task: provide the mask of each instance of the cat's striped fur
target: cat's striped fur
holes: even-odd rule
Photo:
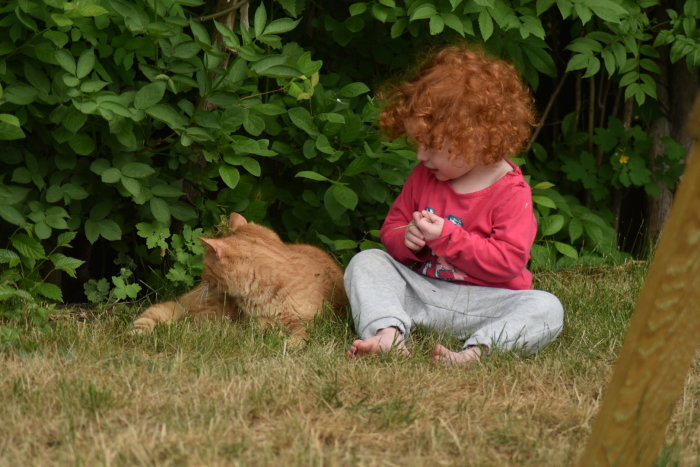
[[[277,234],[269,228],[253,223],[249,223],[240,214],[232,213],[229,219],[231,234],[221,238],[201,238],[205,247],[204,270],[201,283],[192,290],[176,299],[151,306],[136,318],[133,329],[135,333],[149,332],[159,323],[168,323],[189,315],[198,318],[221,318],[227,316],[235,320],[253,319],[263,324],[275,324],[283,326],[295,337],[302,338],[306,336],[306,324],[322,311],[324,302],[328,303],[336,313],[343,312],[347,304],[342,271],[333,258],[319,248],[309,245],[283,243]]]

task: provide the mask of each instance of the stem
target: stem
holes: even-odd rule
[[[579,72],[576,77],[575,90],[575,124],[574,131],[578,130],[581,110],[582,104],[582,82],[581,73]]]
[[[288,85],[272,90],[258,93],[252,95],[246,96],[241,98],[241,101],[252,98],[258,97],[269,94],[276,93],[282,91],[288,87]]]
[[[534,131],[524,151],[525,153],[529,152],[529,151],[540,133],[558,95],[561,90],[569,72],[566,72],[561,78],[556,88],[552,94]]]
[[[593,149],[593,136],[595,124],[595,115],[596,93],[595,78],[593,75],[589,80],[589,95],[588,118],[588,147],[590,153]]]
[[[240,0],[234,2],[233,5],[223,10],[213,13],[209,15],[202,16],[198,18],[198,21],[202,22],[215,19],[228,14],[233,11],[238,9],[250,1],[248,0]]]

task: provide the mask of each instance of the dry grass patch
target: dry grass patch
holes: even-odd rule
[[[566,309],[566,329],[559,339],[533,358],[499,354],[472,368],[448,368],[431,364],[429,349],[444,338],[422,330],[410,342],[414,357],[387,356],[348,360],[344,352],[354,335],[348,324],[322,320],[311,331],[312,341],[305,349],[288,349],[284,337],[227,323],[181,323],[146,336],[128,336],[129,322],[138,309],[100,314],[83,323],[59,319],[47,334],[28,329],[20,342],[0,352],[0,387],[5,398],[0,408],[0,465],[14,465],[374,465],[572,465],[583,448],[645,273],[644,265],[631,264],[621,268],[595,268],[540,274],[538,286],[561,296]],[[661,464],[698,465],[700,446],[700,365],[695,364],[671,422]]]

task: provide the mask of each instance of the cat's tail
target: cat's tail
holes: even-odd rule
[[[186,311],[184,307],[177,301],[168,301],[162,303],[156,304],[150,307],[138,316],[134,322],[131,334],[144,334],[153,330],[158,323],[169,323],[177,320],[183,317]]]

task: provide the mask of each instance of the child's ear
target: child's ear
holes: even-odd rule
[[[217,257],[220,257],[220,254],[222,246],[220,240],[201,237],[198,238],[202,243],[205,249],[209,249],[215,253]]]
[[[246,225],[247,221],[241,214],[233,212],[231,214],[229,218],[229,227],[230,227],[232,231],[234,231],[241,226]]]

